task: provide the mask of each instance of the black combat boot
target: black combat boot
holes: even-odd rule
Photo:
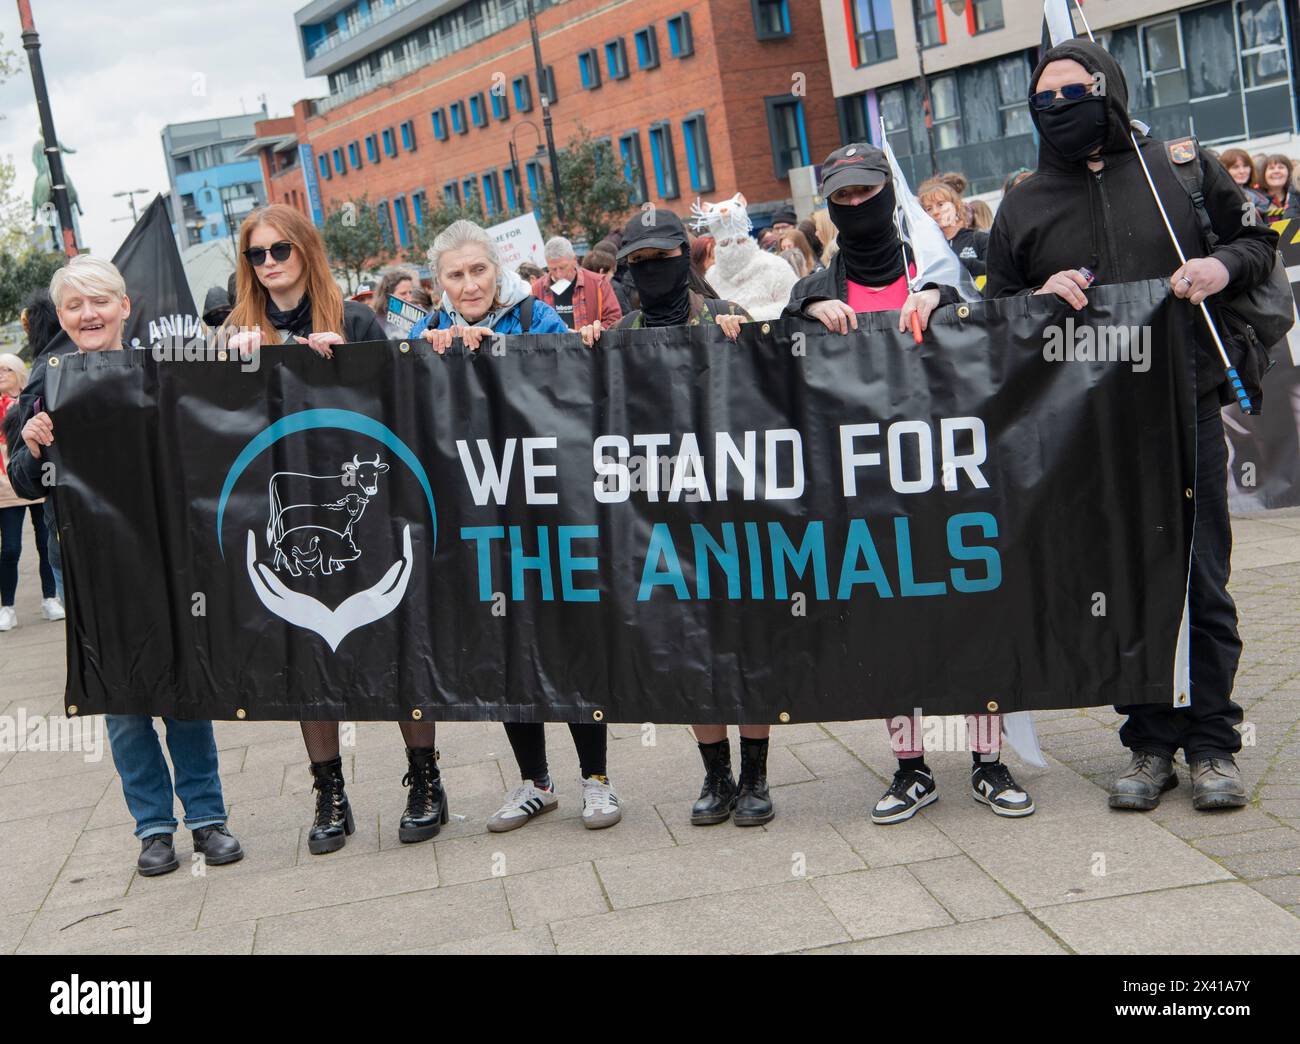
[[[775,814],[768,787],[766,776],[768,739],[749,739],[741,736],[741,770],[733,822],[738,826],[755,826],[764,824],[772,820]]]
[[[729,740],[725,738],[714,744],[698,744],[707,774],[699,798],[693,805],[690,820],[693,825],[713,825],[727,820],[736,804],[736,783],[732,773]]]
[[[438,835],[441,826],[448,822],[449,810],[437,763],[438,752],[430,748],[407,748],[409,768],[401,783],[409,788],[407,805],[399,824],[399,840],[404,843],[412,843],[426,840]]]
[[[308,846],[310,854],[325,854],[342,848],[346,842],[346,837],[354,832],[354,819],[344,788],[341,757],[325,762],[311,762],[310,769],[315,781],[313,786],[316,791],[316,809],[314,821],[308,836]]]

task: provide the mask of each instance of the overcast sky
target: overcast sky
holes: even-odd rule
[[[77,152],[65,158],[66,169],[80,196],[83,246],[110,258],[130,229],[128,200],[112,198],[115,191],[146,188],[151,195],[135,198],[140,208],[167,186],[159,133],[165,124],[256,111],[265,93],[269,116],[289,115],[294,101],[327,93],[325,78],[305,79],[292,16],[307,0],[149,0],[31,0],[57,133],[62,143]],[[13,158],[19,194],[29,201],[35,176],[30,154],[40,130],[26,54],[22,49],[16,3],[0,0],[0,47],[17,53],[19,72],[0,88],[0,154]]]

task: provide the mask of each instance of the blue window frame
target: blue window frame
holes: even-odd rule
[[[379,162],[379,155],[376,135],[372,134],[364,138],[367,159],[371,164],[375,164]]]
[[[384,244],[391,248],[393,244],[393,237],[391,211],[388,200],[380,200],[376,205],[376,213]]]
[[[657,195],[664,199],[675,199],[680,195],[677,172],[675,152],[673,145],[671,124],[666,121],[660,121],[652,124],[649,129],[651,158],[654,171]]]
[[[775,175],[779,179],[787,178],[790,169],[811,164],[802,101],[802,99],[786,95],[765,98]]]
[[[667,27],[671,56],[675,58],[682,58],[690,56],[694,53],[692,30],[689,12],[684,11],[667,19]]]
[[[501,83],[499,91],[495,85],[489,93],[493,117],[499,121],[509,120],[509,103],[505,92],[504,83]]]
[[[329,180],[332,176],[328,154],[322,152],[318,158],[318,164],[320,175],[324,180]]]
[[[658,67],[660,63],[656,29],[653,24],[636,31],[634,37],[638,66],[641,70],[648,70]]]
[[[467,133],[467,127],[465,117],[464,103],[461,100],[450,104],[450,118],[452,131],[457,134],[463,134]]]
[[[409,247],[409,238],[407,208],[407,202],[405,196],[396,196],[393,201],[393,208],[398,245],[402,247]]]
[[[408,120],[402,123],[399,128],[402,147],[405,151],[414,151],[416,147],[414,125],[413,121]]]
[[[489,217],[496,215],[501,205],[501,198],[498,175],[495,169],[482,174],[481,178],[482,186],[482,195],[484,214]]]
[[[513,212],[523,209],[519,196],[517,180],[515,170],[511,167],[503,168],[504,198],[506,207]]]
[[[516,111],[522,113],[531,111],[533,105],[530,78],[525,74],[512,79],[512,88]]]
[[[427,209],[427,203],[425,191],[422,188],[411,193],[411,202],[413,218],[414,222],[417,227],[422,227],[424,215]]]
[[[447,123],[445,110],[441,107],[431,112],[431,122],[433,134],[436,140],[441,141],[447,140],[448,136]]]
[[[347,172],[347,166],[346,159],[341,148],[335,148],[333,151],[333,156],[335,172],[341,175]]]
[[[525,165],[525,172],[530,200],[534,207],[540,201],[544,182],[544,172],[539,160],[528,160]]]
[[[444,183],[443,190],[444,200],[449,207],[459,207],[461,203],[460,185],[455,180]]]
[[[469,175],[461,179],[461,193],[464,205],[469,208],[478,197],[477,181],[475,175]]]
[[[595,49],[589,49],[579,53],[577,57],[579,66],[581,87],[586,90],[592,90],[601,86],[601,74],[599,60]]]
[[[392,128],[387,128],[381,132],[381,141],[384,154],[391,158],[395,158],[397,154],[397,149],[395,136]]]
[[[761,40],[788,37],[791,32],[791,25],[788,0],[751,0],[751,6],[757,38]],[[888,7],[889,0],[881,0]]]
[[[608,41],[604,45],[604,49],[607,72],[611,80],[618,80],[626,78],[629,74],[625,41],[622,36]]]
[[[474,127],[481,128],[487,126],[488,120],[485,98],[482,92],[478,92],[468,98],[471,121]]]
[[[355,141],[347,145],[347,152],[348,162],[351,168],[355,169],[361,167],[360,150],[358,142]]]
[[[642,153],[639,130],[631,130],[619,136],[619,150],[623,165],[624,176],[633,187],[633,201],[639,204],[647,200],[647,192],[644,163]]]
[[[683,140],[690,181],[691,189],[697,192],[712,192],[715,187],[705,116],[702,110],[689,114],[682,124]]]

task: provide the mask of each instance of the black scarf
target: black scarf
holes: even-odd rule
[[[681,256],[644,260],[629,266],[633,280],[639,295],[644,324],[652,327],[685,325],[690,317],[689,285],[690,273],[690,257],[684,250]]]
[[[304,294],[297,305],[291,309],[283,311],[276,308],[273,301],[268,296],[267,307],[267,317],[277,330],[288,331],[291,335],[306,336],[312,332],[312,308],[309,296]]]
[[[904,274],[902,247],[894,222],[895,196],[892,182],[886,182],[874,196],[855,206],[842,205],[828,200],[829,215],[838,230],[838,251],[844,258],[848,280],[861,285],[876,288],[890,285]]]

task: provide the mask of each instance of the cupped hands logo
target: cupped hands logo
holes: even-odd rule
[[[391,480],[389,463],[378,453],[358,453],[331,468],[273,472],[267,486],[264,548],[259,549],[257,532],[249,528],[245,541],[246,569],[254,591],[265,608],[287,622],[320,635],[334,652],[347,635],[392,613],[406,593],[414,563],[410,523],[403,526],[400,556],[368,588],[350,592],[332,609],[310,588],[335,582],[340,574],[365,564],[365,549],[382,531],[385,517],[366,512],[379,495],[382,483]],[[239,478],[257,456],[274,443],[290,435],[325,428],[353,431],[381,443],[417,478],[428,506],[436,542],[436,512],[426,471],[410,449],[384,424],[352,411],[316,408],[282,418],[254,437],[239,454],[226,477],[218,504],[217,521],[218,542],[224,559],[222,527],[229,498]]]

